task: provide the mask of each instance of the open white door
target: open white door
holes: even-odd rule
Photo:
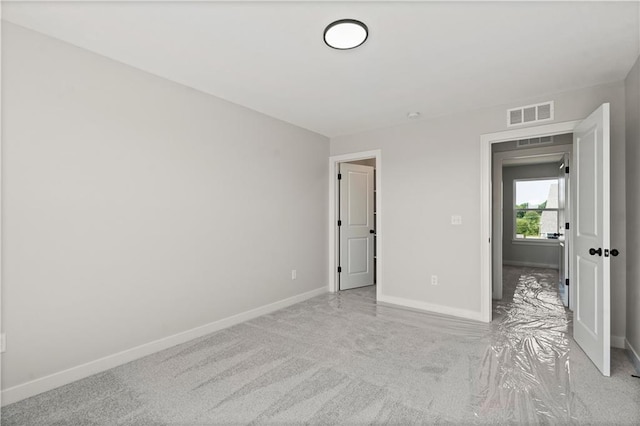
[[[576,285],[576,299],[574,321],[574,338],[604,376],[610,376],[610,184],[609,155],[610,133],[610,106],[606,102],[578,125],[574,132],[574,159],[573,166],[575,173],[572,182],[574,207],[572,215],[573,241],[572,283]]]
[[[568,191],[569,187],[569,155],[565,154],[562,160],[559,168],[558,183],[558,232],[557,230],[559,245],[559,292],[564,306],[569,307],[569,261],[570,251],[568,233],[571,230],[566,230],[565,225],[569,220],[569,213],[568,204],[569,195]]]
[[[340,259],[339,288],[343,290],[366,286],[374,284],[374,167],[343,163],[340,166],[340,224]]]

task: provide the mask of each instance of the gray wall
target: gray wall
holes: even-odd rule
[[[558,173],[558,166],[555,162],[545,164],[503,167],[503,264],[528,264],[532,266],[544,265],[549,267],[558,268],[559,258],[559,250],[557,241],[547,241],[543,244],[523,241],[513,242],[513,180],[520,179],[547,177],[556,177]]]
[[[640,355],[640,213],[640,173],[639,169],[640,161],[640,56],[625,80],[626,107],[626,130],[627,146],[626,155],[627,200],[628,236],[627,251],[617,258],[611,260],[613,264],[622,259],[627,259],[627,288],[626,303],[627,325],[626,336],[627,342],[635,349],[636,354]],[[640,370],[640,359],[636,367]]]
[[[328,142],[327,138],[5,22],[2,27],[3,148],[2,179],[3,256],[2,323],[8,339],[8,350],[2,357],[2,388],[11,387],[140,345],[327,285]],[[297,269],[297,280],[291,281],[292,268]]]
[[[583,119],[604,102],[611,102],[611,125],[612,243],[619,247],[625,247],[625,119],[624,82],[620,82],[523,100],[517,103],[413,122],[398,126],[351,135],[331,138],[331,155],[337,155],[375,149],[382,149],[382,221],[383,237],[381,250],[383,263],[381,271],[384,295],[478,313],[480,309],[480,220],[478,207],[480,203],[480,135],[506,130],[505,109],[555,99],[555,122]],[[625,336],[625,315],[626,273],[623,258],[618,258],[619,267],[612,270],[612,333],[617,336]],[[451,226],[451,215],[462,214],[463,225]],[[439,275],[441,284],[437,286],[430,285],[429,278],[431,274]]]

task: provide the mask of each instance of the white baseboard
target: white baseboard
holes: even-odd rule
[[[244,312],[201,326],[138,346],[74,367],[3,390],[1,394],[2,406],[22,400],[107,370],[157,352],[214,332],[278,310],[328,292],[328,286],[323,287]]]
[[[614,348],[626,349],[625,348],[625,337],[623,336],[617,336],[611,335],[610,338],[610,346]]]
[[[390,305],[413,309],[420,311],[447,315],[467,319],[478,321],[482,321],[482,317],[481,312],[449,307],[449,306],[440,305],[408,299],[383,295],[379,295],[377,298],[377,303],[384,305]]]
[[[634,366],[637,373],[640,374],[640,356],[639,354],[629,342],[629,341],[625,339],[625,348],[628,350],[632,360]]]
[[[503,260],[503,265],[515,266],[526,267],[533,267],[551,269],[559,269],[559,265],[557,264],[550,264],[521,261]]]

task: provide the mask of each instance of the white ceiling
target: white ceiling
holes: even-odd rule
[[[420,111],[423,118],[514,102],[540,95],[622,80],[639,54],[639,2],[492,2],[395,2],[78,2],[10,3],[2,2],[3,19],[60,39],[149,72],[242,105],[330,137],[404,123],[409,111]],[[352,51],[336,51],[326,47],[321,36],[326,25],[339,18],[357,18],[367,24],[371,32],[366,44]]]

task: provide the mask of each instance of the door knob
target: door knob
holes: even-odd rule
[[[619,255],[619,251],[616,249],[612,249],[610,253],[612,257],[613,255],[614,257]]]
[[[600,248],[596,249],[592,248],[589,249],[589,254],[591,255],[595,255],[602,256],[602,249]]]
[[[375,234],[375,230],[372,229],[368,232],[370,232],[370,234]]]

